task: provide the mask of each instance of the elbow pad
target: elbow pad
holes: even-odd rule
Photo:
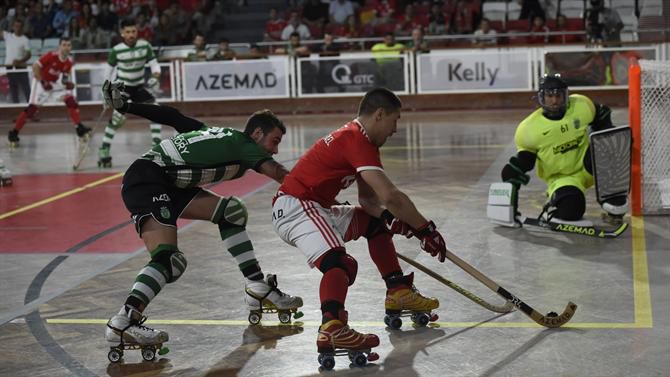
[[[536,155],[527,151],[521,151],[516,155],[511,157],[508,163],[502,168],[501,177],[504,182],[509,182],[518,187],[522,185],[526,185],[530,181],[530,176],[525,172],[532,170],[534,167]]]

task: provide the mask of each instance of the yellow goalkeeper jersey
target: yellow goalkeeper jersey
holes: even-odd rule
[[[515,135],[515,143],[518,151],[527,151],[533,153],[537,156],[536,164],[537,174],[549,187],[547,192],[550,196],[556,188],[569,184],[575,185],[584,190],[592,185],[592,177],[584,170],[583,159],[588,147],[588,125],[594,120],[596,112],[593,102],[585,96],[573,93],[569,97],[565,115],[559,120],[552,120],[545,117],[542,108],[539,108],[522,121],[517,128]]]

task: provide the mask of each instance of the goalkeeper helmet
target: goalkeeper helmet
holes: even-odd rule
[[[537,101],[542,108],[545,116],[551,119],[559,119],[564,116],[567,106],[569,93],[567,83],[561,78],[560,74],[545,74],[540,81],[539,89],[537,97]],[[550,100],[547,100],[547,97],[554,97]]]

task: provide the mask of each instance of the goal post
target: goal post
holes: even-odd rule
[[[629,120],[633,139],[631,177],[631,207],[633,215],[652,214],[670,214],[670,62],[664,61],[641,60],[636,64],[632,64],[629,69]]]

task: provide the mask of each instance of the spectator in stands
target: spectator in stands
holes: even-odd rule
[[[172,23],[177,34],[177,43],[179,44],[189,40],[192,32],[191,27],[191,20],[189,16],[177,3],[173,2],[170,6],[166,11],[169,15],[171,19]]]
[[[103,1],[99,7],[98,22],[99,27],[109,32],[116,34],[117,27],[119,22],[119,18],[116,13],[111,10],[111,5],[108,1]]]
[[[371,50],[377,65],[377,72],[375,76],[375,86],[384,86],[391,90],[404,90],[403,75],[403,68],[402,61],[397,57],[406,49],[403,44],[396,42],[394,33],[390,32],[385,34],[383,42],[373,45]]]
[[[334,82],[332,78],[333,68],[341,62],[335,59],[329,59],[327,60],[321,60],[316,64],[318,65],[317,78],[315,85],[317,93],[327,93],[326,88],[334,85]],[[338,56],[341,48],[335,43],[333,34],[326,32],[324,35],[324,42],[316,48],[315,52],[319,54],[319,56]],[[353,15],[351,17],[355,19]]]
[[[548,26],[546,25],[544,17],[536,15],[533,19],[530,32],[534,34],[527,38],[528,43],[533,44],[545,44],[549,43],[549,34],[550,30]]]
[[[380,23],[391,23],[394,21],[396,12],[395,1],[385,0],[379,0],[377,7],[377,15]]]
[[[350,0],[332,0],[330,3],[329,10],[330,24],[342,24],[346,21],[347,17],[354,15],[354,6]]]
[[[23,31],[24,21],[16,18],[13,22],[13,28],[14,32],[0,30],[0,34],[5,42],[5,66],[8,70],[7,75],[9,82],[11,97],[13,103],[21,103],[19,99],[19,91],[23,92],[25,99],[25,103],[29,102],[30,88],[29,78],[27,72],[11,72],[12,69],[25,69],[31,56],[29,41]]]
[[[77,17],[79,23],[80,29],[86,29],[88,26],[88,21],[93,17],[91,5],[87,2],[85,2],[81,4],[81,5],[79,13]]]
[[[208,57],[207,53],[206,42],[204,35],[197,33],[195,36],[193,41],[194,49],[193,51],[189,52],[186,58],[186,61],[206,61]]]
[[[378,4],[377,0],[365,0],[364,4],[360,7],[359,12],[359,21],[361,25],[370,25],[374,26],[378,23],[377,8]]]
[[[8,30],[10,26],[10,22],[9,16],[8,16],[6,7],[4,5],[0,5],[0,31],[8,31]]]
[[[610,45],[614,42],[621,42],[621,37],[620,33],[624,26],[621,18],[617,11],[613,8],[605,7],[602,0],[596,0],[601,11],[602,32],[603,41]]]
[[[256,44],[251,44],[250,49],[249,47],[249,52],[241,57],[239,58],[248,59],[265,59],[267,58],[267,54],[261,50],[261,48]]]
[[[527,19],[530,20],[534,19],[535,16],[540,16],[545,17],[545,13],[538,0],[517,0],[517,2],[521,7],[519,18],[521,20]]]
[[[230,48],[229,40],[226,38],[221,38],[219,42],[218,49],[216,52],[209,60],[219,61],[220,60],[232,60],[236,58],[236,52]]]
[[[174,30],[174,26],[170,17],[169,14],[164,12],[160,17],[158,26],[155,28],[154,33],[153,46],[164,46],[177,45],[177,35]]]
[[[334,43],[334,37],[332,33],[326,32],[323,38],[323,44],[319,45],[314,52],[318,53],[321,56],[334,56],[339,55],[340,47]]]
[[[297,11],[294,10],[290,12],[290,17],[287,25],[282,31],[281,36],[281,40],[287,41],[295,31],[298,33],[301,39],[311,39],[311,34],[308,27],[302,22],[299,15]]]
[[[404,36],[409,36],[414,27],[419,26],[418,22],[415,19],[414,8],[412,4],[406,4],[405,8],[403,13],[396,16],[395,25],[395,35]]]
[[[89,19],[88,27],[83,40],[84,45],[83,46],[84,49],[105,49],[110,47],[110,37],[109,33],[99,27],[98,28],[97,18],[93,17],[94,18]]]
[[[474,33],[473,45],[476,47],[491,47],[497,45],[497,32],[490,27],[490,20],[486,18],[482,18],[478,29]]]
[[[439,3],[432,3],[429,17],[428,34],[437,35],[446,34],[448,29],[448,25],[446,19],[442,10]]]
[[[563,44],[580,42],[582,39],[581,35],[572,34],[570,35],[556,35],[551,38],[552,43],[556,43]],[[570,27],[566,16],[562,14],[559,14],[556,20],[556,32],[567,32],[578,31],[577,29]]]
[[[36,1],[33,5],[28,21],[30,31],[29,35],[33,38],[43,39],[49,37],[52,31],[51,22],[48,16],[44,11],[43,3],[40,1]]]
[[[274,53],[281,54],[286,54],[293,57],[304,56],[308,56],[310,53],[310,48],[301,44],[301,38],[300,33],[294,32],[290,34],[288,42],[285,48],[278,48]]]
[[[84,44],[83,37],[83,33],[80,27],[79,20],[75,17],[71,17],[67,28],[62,35],[62,37],[68,38],[71,42],[72,49],[81,49]]]
[[[412,31],[411,35],[412,39],[407,43],[406,48],[416,53],[429,52],[430,48],[429,47],[429,43],[425,40],[424,35],[423,28],[419,26],[420,27],[415,27]]]
[[[217,20],[221,17],[223,12],[220,0],[214,3],[210,0],[205,0],[193,15],[193,23],[196,31],[208,37],[210,37],[212,33],[213,27]]]
[[[281,34],[283,30],[286,26],[286,21],[279,17],[278,12],[276,8],[271,8],[269,18],[266,22],[265,28],[264,39],[266,41],[277,41],[281,40]]]
[[[149,42],[153,40],[153,36],[154,32],[153,28],[148,21],[144,13],[139,13],[136,18],[137,26],[137,39],[143,39]]]
[[[324,3],[319,0],[307,0],[304,5],[302,9],[302,16],[304,21],[309,27],[313,28],[317,28],[323,30],[329,18],[329,5]]]
[[[72,4],[71,0],[63,0],[61,9],[56,13],[52,22],[52,26],[57,36],[61,36],[70,23],[71,18],[76,18],[78,14],[72,8]]]
[[[477,15],[474,10],[466,0],[458,0],[456,4],[455,9],[453,13],[450,18],[454,21],[451,24],[452,32],[456,34],[470,34],[474,31],[475,19]]]

